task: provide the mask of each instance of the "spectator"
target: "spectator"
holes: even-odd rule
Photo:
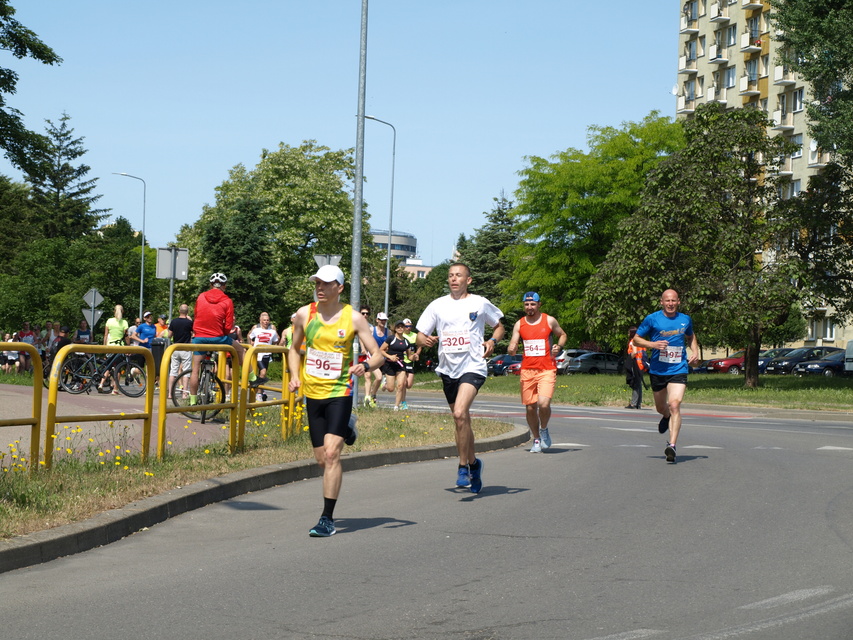
[[[249,332],[248,339],[254,345],[274,345],[280,340],[275,325],[271,324],[268,312],[261,312],[259,319],[259,324],[254,326]],[[257,362],[258,370],[257,375],[261,378],[265,378],[272,354],[268,352],[259,352],[257,355]],[[256,401],[260,401],[264,400],[264,394],[259,388],[256,393]]]
[[[2,354],[2,371],[7,374],[15,373],[19,373],[20,362],[19,361],[19,353],[16,351],[4,351]],[[7,332],[4,337],[4,342],[13,342],[13,336]]]
[[[139,325],[135,334],[132,339],[140,346],[150,349],[151,347],[151,342],[156,336],[156,328],[154,324],[154,319],[151,311],[146,311],[143,315],[143,324]]]
[[[63,325],[59,329],[57,336],[51,345],[48,351],[51,363],[53,359],[58,351],[63,347],[69,344],[72,344],[72,340],[68,337],[69,327]]]
[[[80,321],[79,328],[74,332],[73,342],[80,344],[88,344],[92,342],[92,332],[88,325],[88,323],[85,319]]]
[[[157,322],[155,326],[156,330],[156,338],[169,338],[169,331],[168,326],[166,322],[167,316],[161,314],[158,318]]]
[[[38,336],[30,327],[30,322],[24,322],[22,330],[18,334],[18,341],[28,344],[35,347],[38,340]],[[20,367],[19,372],[29,372],[32,366],[30,353],[26,351],[22,350],[19,354]]]
[[[188,305],[182,303],[179,308],[179,317],[172,320],[168,327],[168,331],[172,338],[173,343],[182,344],[189,344],[192,339],[193,321],[188,316]],[[192,350],[177,350],[172,353],[170,364],[170,374],[167,392],[167,397],[171,398],[175,380],[180,373],[192,369]],[[188,396],[188,388],[180,390]]]
[[[122,305],[116,305],[114,311],[114,317],[107,320],[105,327],[103,344],[107,345],[119,343],[124,344],[124,340],[128,330],[128,323],[123,317],[123,309]]]

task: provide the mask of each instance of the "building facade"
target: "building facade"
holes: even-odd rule
[[[755,108],[763,110],[773,122],[771,134],[784,136],[800,148],[781,161],[780,173],[791,178],[783,197],[793,197],[808,186],[809,177],[822,170],[829,160],[828,154],[820,150],[809,136],[805,106],[810,97],[807,84],[779,62],[779,43],[774,38],[775,30],[770,21],[770,4],[761,0],[689,0],[681,5],[676,111],[678,118],[689,118],[699,104],[716,101],[730,108]],[[845,347],[850,330],[834,323],[831,309],[816,309],[809,321],[809,333],[804,343],[808,345],[829,345]]]
[[[417,254],[417,238],[412,234],[405,232],[392,230],[390,236],[392,257],[401,259],[403,261],[409,258],[414,258]],[[389,230],[373,229],[372,235],[375,246],[383,252],[387,252],[389,240]]]

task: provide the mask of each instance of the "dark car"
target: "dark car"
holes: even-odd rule
[[[623,367],[623,357],[609,353],[590,352],[582,354],[572,359],[566,367],[567,374],[582,373],[596,374],[601,373],[622,373]]]
[[[808,375],[822,375],[827,377],[840,376],[845,374],[844,361],[846,353],[840,349],[839,351],[834,352],[822,359],[805,361],[794,366],[794,373],[799,376]]]
[[[766,365],[766,374],[782,374],[784,375],[793,373],[795,366],[800,363],[819,360],[824,358],[833,352],[844,351],[836,347],[802,347],[791,351],[786,354],[781,355],[774,358]]]
[[[761,352],[758,359],[758,370],[759,374],[765,374],[767,364],[774,358],[788,353],[794,350],[792,348],[774,348]]]
[[[507,354],[496,356],[489,361],[487,365],[488,373],[490,375],[499,376],[508,374],[506,370],[513,362],[522,362],[522,355],[511,356]]]

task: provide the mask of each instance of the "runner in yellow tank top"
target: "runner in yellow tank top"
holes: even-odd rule
[[[315,457],[323,473],[324,508],[320,520],[308,533],[314,537],[327,537],[335,534],[333,515],[342,480],[341,453],[345,443],[352,445],[357,435],[353,422],[351,426],[353,376],[361,376],[384,362],[365,317],[340,302],[340,296],[344,288],[344,275],[338,267],[326,264],[308,279],[314,283],[317,302],[304,306],[297,311],[293,326],[293,347],[289,350],[287,360],[290,377],[289,390],[294,393],[301,388],[305,396],[309,430]],[[353,364],[352,343],[356,333],[365,352],[372,356],[364,363]],[[303,364],[299,346],[304,343],[305,359]],[[304,375],[304,385],[300,377],[300,370]]]

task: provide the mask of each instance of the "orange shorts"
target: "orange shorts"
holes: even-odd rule
[[[521,391],[522,403],[526,405],[537,404],[540,395],[541,396],[549,399],[553,397],[556,381],[556,370],[521,369]]]

